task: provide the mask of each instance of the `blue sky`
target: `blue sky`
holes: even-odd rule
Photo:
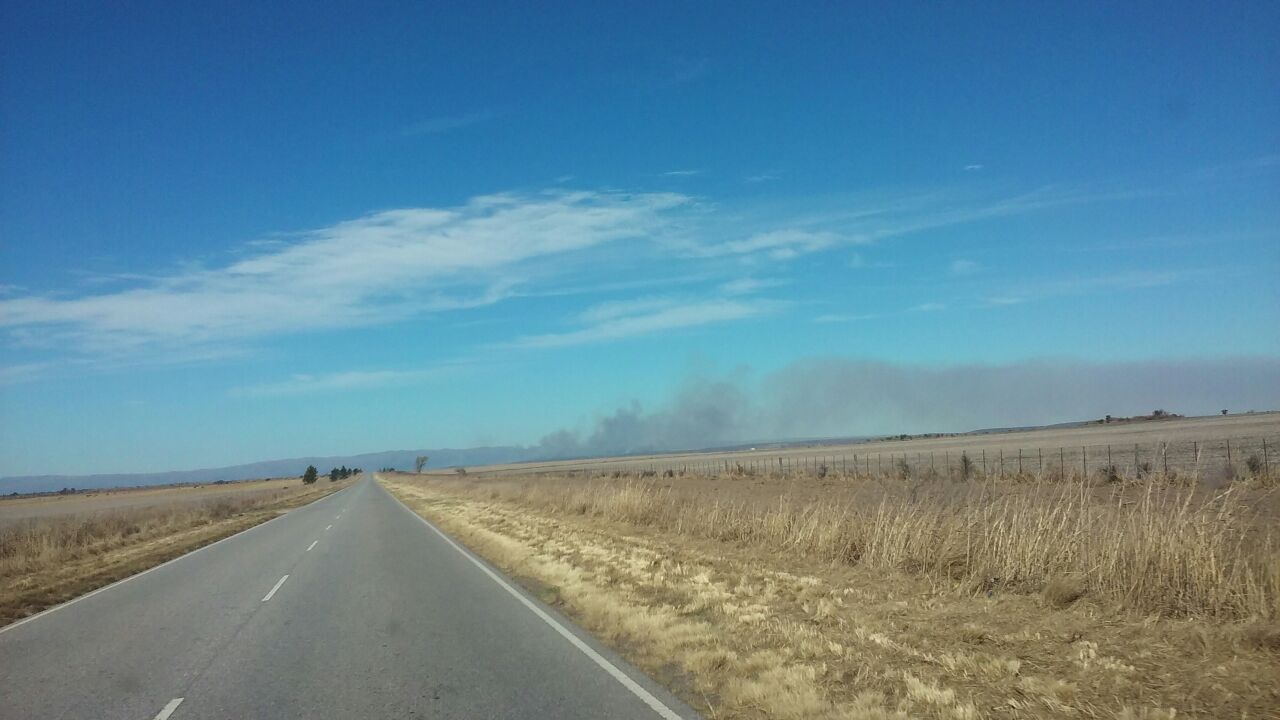
[[[465,2],[315,9],[5,3],[0,23],[0,474],[163,470],[316,453],[534,442],[558,428],[583,433],[618,407],[671,408],[693,379],[731,382],[754,402],[791,369],[818,357],[868,361],[921,371],[1046,363],[1100,374],[1146,362],[1262,362],[1262,376],[1279,367],[1280,328],[1280,7],[1273,3],[955,5],[611,4],[546,7]],[[855,421],[739,428],[738,433],[842,433],[950,430],[982,418],[868,413]],[[1242,384],[1221,392],[1260,408],[1280,405],[1272,390]],[[1182,381],[1131,401],[1195,404]],[[1070,419],[1047,407],[1040,418],[1011,412],[1006,422]],[[1103,396],[1078,411],[1108,410]]]

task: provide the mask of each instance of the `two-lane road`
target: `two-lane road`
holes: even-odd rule
[[[348,489],[47,614],[0,629],[0,718],[173,718],[626,718],[697,717],[686,706],[422,521],[369,478]]]

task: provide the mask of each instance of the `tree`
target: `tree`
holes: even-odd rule
[[[303,479],[304,484],[312,484],[316,482],[318,478],[318,474],[317,470],[313,465],[309,465],[304,474]]]
[[[329,474],[329,478],[331,482],[335,482],[339,479],[340,475],[339,469],[335,467],[336,468],[332,468]]]
[[[415,460],[415,473],[421,474],[424,468],[427,464],[429,456],[417,456]]]

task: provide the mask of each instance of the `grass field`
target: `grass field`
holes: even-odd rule
[[[65,601],[265,521],[293,507],[308,503],[349,485],[351,481],[330,482],[326,479],[308,487],[298,479],[217,486],[209,491],[184,487],[135,490],[10,500],[0,506],[6,520],[0,527],[0,626]]]
[[[223,498],[239,500],[273,496],[280,491],[301,486],[301,478],[295,477],[208,484],[79,491],[75,493],[13,496],[0,497],[0,527],[37,518],[52,518],[64,516],[80,516],[128,509],[163,508],[203,503],[213,499]]]
[[[1147,467],[1156,471],[1196,475],[1205,479],[1218,479],[1245,472],[1251,463],[1266,463],[1272,472],[1280,476],[1280,411],[1236,415],[1155,420],[938,436],[904,437],[856,442],[795,443],[719,452],[698,452],[534,462],[467,468],[470,473],[488,476],[575,472],[587,474],[675,470],[712,474],[740,465],[760,471],[806,471],[822,464],[846,470],[858,469],[865,474],[891,474],[900,460],[919,473],[929,468],[944,473],[957,470],[962,456],[984,464],[990,472],[1074,472],[1083,466],[1091,473],[1114,466],[1127,473]],[[448,468],[431,471],[437,475],[454,472]]]
[[[1157,475],[1053,479],[1043,476],[869,477],[855,473],[753,474],[748,470],[719,475],[462,477],[387,475],[382,480],[397,496],[512,574],[714,718],[1263,718],[1280,714],[1280,549],[1276,532],[1280,503],[1270,478],[1241,476],[1227,485]]]

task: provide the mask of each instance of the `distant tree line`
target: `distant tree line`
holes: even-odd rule
[[[341,479],[345,479],[362,472],[361,468],[347,468],[345,465],[339,468],[334,468],[330,471],[329,476],[331,483]],[[318,470],[311,464],[306,470],[303,476],[303,482],[306,484],[314,484],[318,479]]]
[[[362,471],[358,468],[354,468],[348,469],[345,465],[340,468],[334,468],[330,470],[329,477],[332,483],[342,479],[346,479],[353,475],[358,474]]]

